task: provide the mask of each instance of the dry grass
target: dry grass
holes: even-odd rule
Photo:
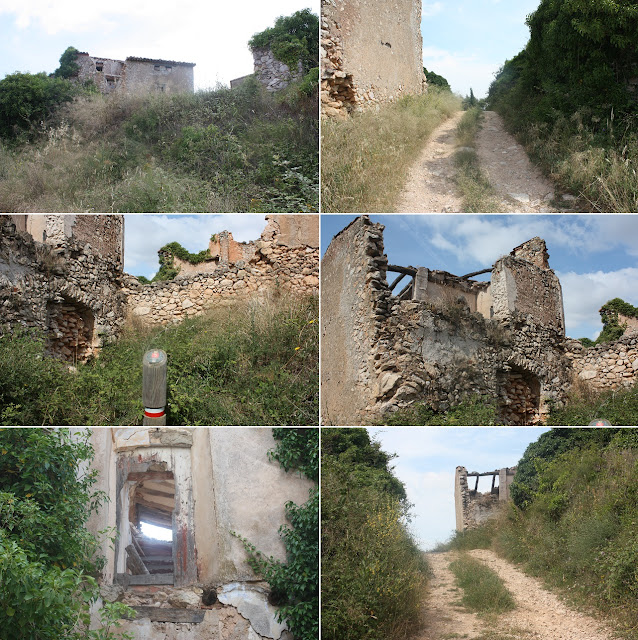
[[[413,163],[436,127],[460,109],[460,99],[451,93],[431,89],[428,94],[421,96],[409,96],[396,103],[382,107],[378,112],[369,111],[354,115],[343,121],[323,121],[322,126],[322,212],[393,212],[398,194],[405,181],[408,169]]]

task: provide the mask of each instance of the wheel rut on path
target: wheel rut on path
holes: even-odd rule
[[[459,605],[463,590],[457,589],[448,564],[459,555],[455,552],[426,554],[433,574],[430,581],[424,607],[425,626],[417,640],[447,640],[454,638],[485,640],[612,640],[616,636],[599,621],[588,615],[571,609],[556,596],[545,589],[538,579],[527,576],[519,569],[489,550],[472,550],[470,555],[487,565],[499,575],[516,602],[516,609],[503,614],[482,618]]]
[[[475,148],[481,168],[494,189],[501,211],[507,213],[541,213],[558,211],[551,204],[556,198],[556,188],[529,159],[523,147],[506,131],[501,117],[496,112],[486,111],[475,141]],[[456,127],[464,112],[459,112],[439,126],[433,133],[417,161],[409,171],[406,183],[397,201],[396,211],[404,213],[455,213],[464,211],[463,201],[455,183],[456,169],[453,156],[456,149]],[[558,197],[567,203],[575,199],[568,194],[562,194]]]

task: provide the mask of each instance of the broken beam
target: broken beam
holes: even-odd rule
[[[487,268],[489,269],[485,269],[467,274],[460,277],[461,279],[465,279],[479,275],[493,271],[492,270],[492,268]]]
[[[205,610],[193,610],[173,608],[163,608],[148,606],[137,606],[133,608],[137,614],[135,619],[147,618],[151,621],[166,622],[201,623],[204,620]]]
[[[416,276],[417,272],[417,269],[413,267],[403,267],[395,265],[387,265],[386,270],[399,273],[406,275]]]

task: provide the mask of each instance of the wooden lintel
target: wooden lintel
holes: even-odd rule
[[[115,581],[125,587],[132,585],[174,585],[174,573],[167,573],[165,574],[134,575],[124,574],[116,574]]]
[[[417,269],[413,267],[403,267],[395,265],[387,265],[387,271],[395,272],[400,273],[407,275],[416,276],[417,272]]]
[[[195,610],[172,608],[163,608],[148,606],[138,606],[132,607],[137,613],[136,619],[147,618],[152,621],[163,622],[192,623],[200,623],[204,620],[205,610]]]

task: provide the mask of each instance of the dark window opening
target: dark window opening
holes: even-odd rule
[[[96,62],[96,71],[101,72],[103,71],[104,62]]]
[[[161,67],[160,65],[154,65],[154,69],[155,71],[159,71]]]
[[[167,66],[166,65],[165,70],[168,72],[172,71],[172,66]]]

